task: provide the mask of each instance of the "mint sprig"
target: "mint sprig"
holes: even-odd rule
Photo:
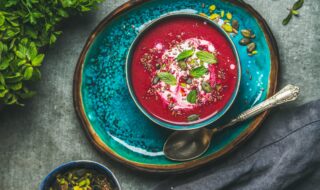
[[[190,57],[194,54],[194,50],[192,49],[190,50],[186,50],[182,52],[177,56],[176,60],[179,61],[183,60]]]
[[[289,23],[293,16],[295,16],[299,15],[299,11],[298,10],[303,6],[304,2],[304,0],[298,0],[293,6],[290,10],[289,14],[288,15],[282,22],[283,25],[287,25]]]
[[[208,72],[208,69],[203,66],[201,66],[196,68],[195,68],[191,70],[189,74],[193,77],[195,78],[199,78],[201,77]]]
[[[200,51],[196,53],[196,55],[201,61],[211,64],[215,64],[217,63],[217,59],[215,55],[213,53],[206,51]]]
[[[197,91],[196,90],[192,90],[192,92],[191,90],[187,96],[187,101],[190,103],[195,104],[197,99]]]
[[[166,84],[173,85],[173,86],[177,84],[176,78],[170,73],[168,72],[160,72],[158,73],[157,74],[157,75],[160,79],[162,81],[166,83]]]

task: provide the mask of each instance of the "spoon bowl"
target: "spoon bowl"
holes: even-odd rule
[[[208,150],[210,144],[213,131],[206,128],[202,128],[200,129],[185,131],[178,131],[172,134],[167,140],[164,146],[164,152],[167,157],[172,160],[181,161],[185,161],[194,159],[203,154]]]
[[[186,131],[177,131],[171,134],[165,143],[163,149],[164,154],[168,159],[176,161],[186,161],[194,159],[199,157],[205,153],[208,150],[213,134],[235,125],[235,124],[246,120],[273,107],[275,107],[284,103],[296,100],[299,94],[299,87],[291,85],[288,85],[273,96],[255,106],[244,112],[234,119],[227,124],[223,126],[216,128],[210,129],[204,128]]]

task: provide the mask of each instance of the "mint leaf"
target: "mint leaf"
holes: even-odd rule
[[[32,77],[33,73],[33,67],[27,67],[24,73],[24,79],[27,80],[28,80]]]
[[[10,91],[7,90],[3,90],[5,91],[0,91],[0,98],[6,97],[4,96]]]
[[[21,89],[22,87],[22,82],[17,83],[8,85],[9,88],[15,91],[17,91]]]
[[[195,68],[190,71],[190,75],[195,78],[199,78],[205,74],[206,72],[207,74],[208,69],[203,66],[201,66],[196,68]]]
[[[5,16],[1,14],[0,15],[0,25],[1,27],[4,23],[5,21]]]
[[[303,6],[304,2],[304,0],[299,0],[294,4],[292,9],[294,10],[298,10],[299,9]]]
[[[197,99],[197,91],[195,90],[191,90],[193,91],[190,91],[187,97],[187,101],[190,103],[195,104]]]
[[[176,60],[178,61],[183,60],[187,58],[192,56],[194,54],[194,50],[192,49],[190,50],[186,50],[182,52],[177,56]]]
[[[196,53],[196,55],[201,61],[211,64],[215,64],[217,63],[217,59],[215,55],[212,53],[205,51],[200,51]]]
[[[172,85],[176,85],[177,82],[175,77],[170,73],[166,72],[159,72],[158,74],[157,72],[157,76],[161,79],[160,80],[166,83],[167,84]]]
[[[10,61],[7,59],[6,59],[2,61],[1,59],[0,66],[0,71],[7,69],[9,67]]]
[[[287,25],[291,19],[292,18],[292,14],[291,11],[288,15],[282,22],[283,25]]]
[[[36,66],[41,66],[41,64],[44,58],[44,54],[41,54],[37,55],[33,60],[32,58],[31,64],[32,62],[32,66],[38,67]]]
[[[3,84],[1,85],[5,85],[5,81],[4,77],[0,71],[0,85]]]

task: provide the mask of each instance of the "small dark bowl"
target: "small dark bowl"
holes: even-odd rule
[[[54,183],[57,174],[61,174],[74,169],[89,169],[94,170],[107,177],[111,184],[114,188],[114,190],[121,190],[120,184],[119,183],[114,174],[106,167],[96,162],[83,160],[78,160],[80,161],[73,161],[66,163],[63,164],[59,166],[50,172],[41,183],[39,187],[39,190],[49,190],[50,186]]]

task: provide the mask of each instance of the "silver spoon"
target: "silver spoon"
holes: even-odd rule
[[[212,129],[202,128],[193,130],[185,131],[177,131],[171,134],[164,144],[163,151],[166,157],[171,160],[180,161],[186,161],[194,159],[204,154],[208,149],[211,141],[214,134],[245,120],[254,116],[271,108],[279,105],[284,103],[296,100],[299,94],[299,87],[289,84],[273,96],[253,107],[243,112],[239,116],[232,120],[227,124],[221,127]]]

